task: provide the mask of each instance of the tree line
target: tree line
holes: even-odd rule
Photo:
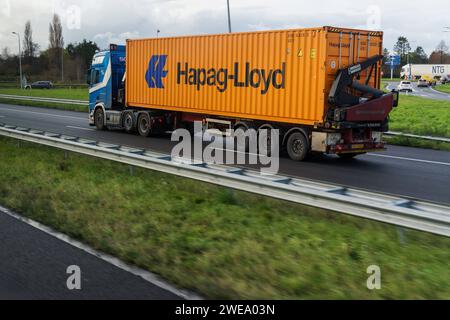
[[[450,64],[450,57],[449,48],[443,39],[441,40],[429,56],[425,51],[422,46],[418,46],[413,50],[407,37],[400,36],[397,40],[392,52],[385,48],[383,52],[384,60],[383,58],[383,71],[386,76],[390,73],[390,66],[384,64],[387,60],[388,62],[391,54],[400,56],[400,65],[395,67],[394,72],[394,76],[399,76],[401,67],[409,63],[414,64]]]
[[[23,74],[27,81],[31,82],[39,80],[49,80],[55,82],[69,82],[83,83],[85,79],[85,74],[90,65],[92,57],[99,49],[98,45],[94,42],[84,39],[80,42],[74,43],[69,43],[66,47],[64,41],[61,19],[56,13],[49,24],[49,43],[47,49],[40,50],[39,45],[33,41],[33,32],[30,20],[26,22],[22,39],[22,60]],[[435,50],[429,55],[425,52],[422,46],[417,46],[413,51],[410,43],[406,37],[400,36],[395,45],[392,52],[385,48],[383,52],[384,59],[383,64],[383,71],[386,76],[390,73],[390,67],[384,64],[392,53],[400,56],[401,64],[394,69],[394,74],[398,76],[402,67],[408,63],[417,64],[450,64],[450,59],[449,48],[443,40],[439,42]],[[0,83],[3,81],[16,81],[18,78],[18,55],[12,55],[9,48],[5,47],[1,52],[0,57]]]
[[[48,46],[45,50],[41,50],[38,44],[34,42],[32,26],[30,21],[26,21],[22,39],[22,52],[21,52],[23,75],[27,82],[46,80],[55,82],[74,83],[84,83],[86,72],[90,65],[92,57],[99,49],[98,45],[94,42],[84,39],[80,42],[74,43],[69,43],[66,47],[64,42],[62,22],[59,16],[56,13],[49,24],[49,39]],[[12,55],[9,47],[2,48],[0,56],[0,82],[18,81],[18,65],[19,55]]]

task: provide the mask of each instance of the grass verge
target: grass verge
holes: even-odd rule
[[[126,261],[156,273],[178,286],[193,290],[209,298],[223,299],[355,299],[450,299],[449,257],[450,239],[406,229],[406,242],[400,245],[396,227],[327,211],[276,200],[147,170],[136,169],[134,177],[130,175],[128,166],[108,161],[73,154],[65,161],[63,151],[41,146],[0,138],[0,200],[1,204]],[[367,269],[371,265],[379,265],[382,273],[382,289],[371,291],[366,288]]]
[[[450,94],[450,83],[447,83],[443,85],[438,85],[434,87],[434,89],[441,92]]]
[[[399,106],[392,111],[390,115],[390,130],[395,131],[420,135],[426,135],[442,137],[450,137],[450,102],[427,99],[419,97],[402,95],[400,98]]]
[[[404,137],[392,136],[384,136],[384,139],[388,144],[392,145],[407,146],[428,149],[430,149],[446,151],[450,151],[450,143],[428,140],[417,138]]]
[[[4,94],[24,96],[40,97],[61,99],[80,100],[87,101],[89,98],[87,89],[59,89],[43,90],[35,89],[31,90],[11,89],[0,88],[0,94]],[[88,112],[88,107],[74,104],[62,104],[47,102],[40,102],[24,100],[19,100],[3,98],[0,98],[0,103],[15,105],[21,105],[38,107],[51,108],[74,111],[83,112]]]
[[[18,89],[0,88],[0,94],[4,94],[26,96],[52,98],[64,99],[81,100],[87,101],[89,98],[88,89],[84,88],[80,89],[54,89],[48,90],[38,89],[26,90]]]
[[[16,100],[0,98],[0,103],[12,105],[30,106],[37,107],[64,110],[81,112],[85,112],[88,113],[88,106],[84,106],[72,104],[62,104],[46,102],[40,102],[24,100]]]

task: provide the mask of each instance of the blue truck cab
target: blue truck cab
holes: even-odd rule
[[[93,58],[91,67],[88,73],[87,80],[89,88],[89,124],[93,125],[97,122],[106,125],[108,116],[115,113],[113,110],[122,110],[124,107],[124,83],[126,52],[126,47],[117,45],[111,44],[109,50],[101,51],[96,53]],[[102,112],[95,112],[101,108]],[[95,119],[96,114],[99,119]]]

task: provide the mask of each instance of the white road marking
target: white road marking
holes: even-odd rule
[[[88,116],[86,114],[86,119],[78,117],[69,116],[61,115],[57,115],[49,113],[39,112],[30,111],[24,110],[12,109],[1,107],[0,106],[0,110],[3,110],[15,112],[19,112],[26,113],[44,115],[53,117],[66,118],[76,119],[78,120],[87,121]]]
[[[0,118],[4,118],[6,116],[0,115]]]
[[[66,126],[66,128],[77,129],[77,130],[92,131],[96,131],[96,130],[88,128],[79,127],[73,126]]]
[[[11,217],[35,228],[51,236],[82,250],[87,253],[115,266],[125,271],[137,276],[150,283],[174,294],[186,300],[202,300],[201,297],[193,293],[183,290],[178,289],[167,283],[158,276],[147,271],[127,264],[117,258],[98,251],[78,241],[73,239],[66,235],[56,231],[51,228],[44,225],[31,219],[24,217],[5,208],[0,205],[0,212],[4,213]]]
[[[371,156],[380,157],[396,159],[401,160],[418,162],[434,164],[441,165],[450,166],[450,163],[435,161],[419,159],[402,157],[396,156],[384,155],[371,153],[366,155]]]

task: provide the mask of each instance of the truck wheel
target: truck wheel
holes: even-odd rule
[[[344,153],[342,154],[338,154],[338,155],[341,159],[348,160],[353,159],[357,156],[361,154],[359,153]]]
[[[307,140],[304,135],[300,132],[293,132],[289,137],[287,143],[287,151],[290,158],[295,161],[302,161],[307,157],[309,150],[309,148]]]
[[[99,108],[95,111],[94,118],[95,125],[98,130],[105,130],[106,128],[104,119],[105,119],[104,113],[102,109],[103,108]]]
[[[134,116],[132,112],[125,112],[123,118],[123,126],[125,130],[127,133],[131,133],[133,132],[135,128],[134,123]]]
[[[151,122],[150,117],[148,113],[144,112],[145,113],[141,113],[138,118],[138,126],[137,124],[139,134],[144,137],[148,137],[150,135],[151,131]]]

